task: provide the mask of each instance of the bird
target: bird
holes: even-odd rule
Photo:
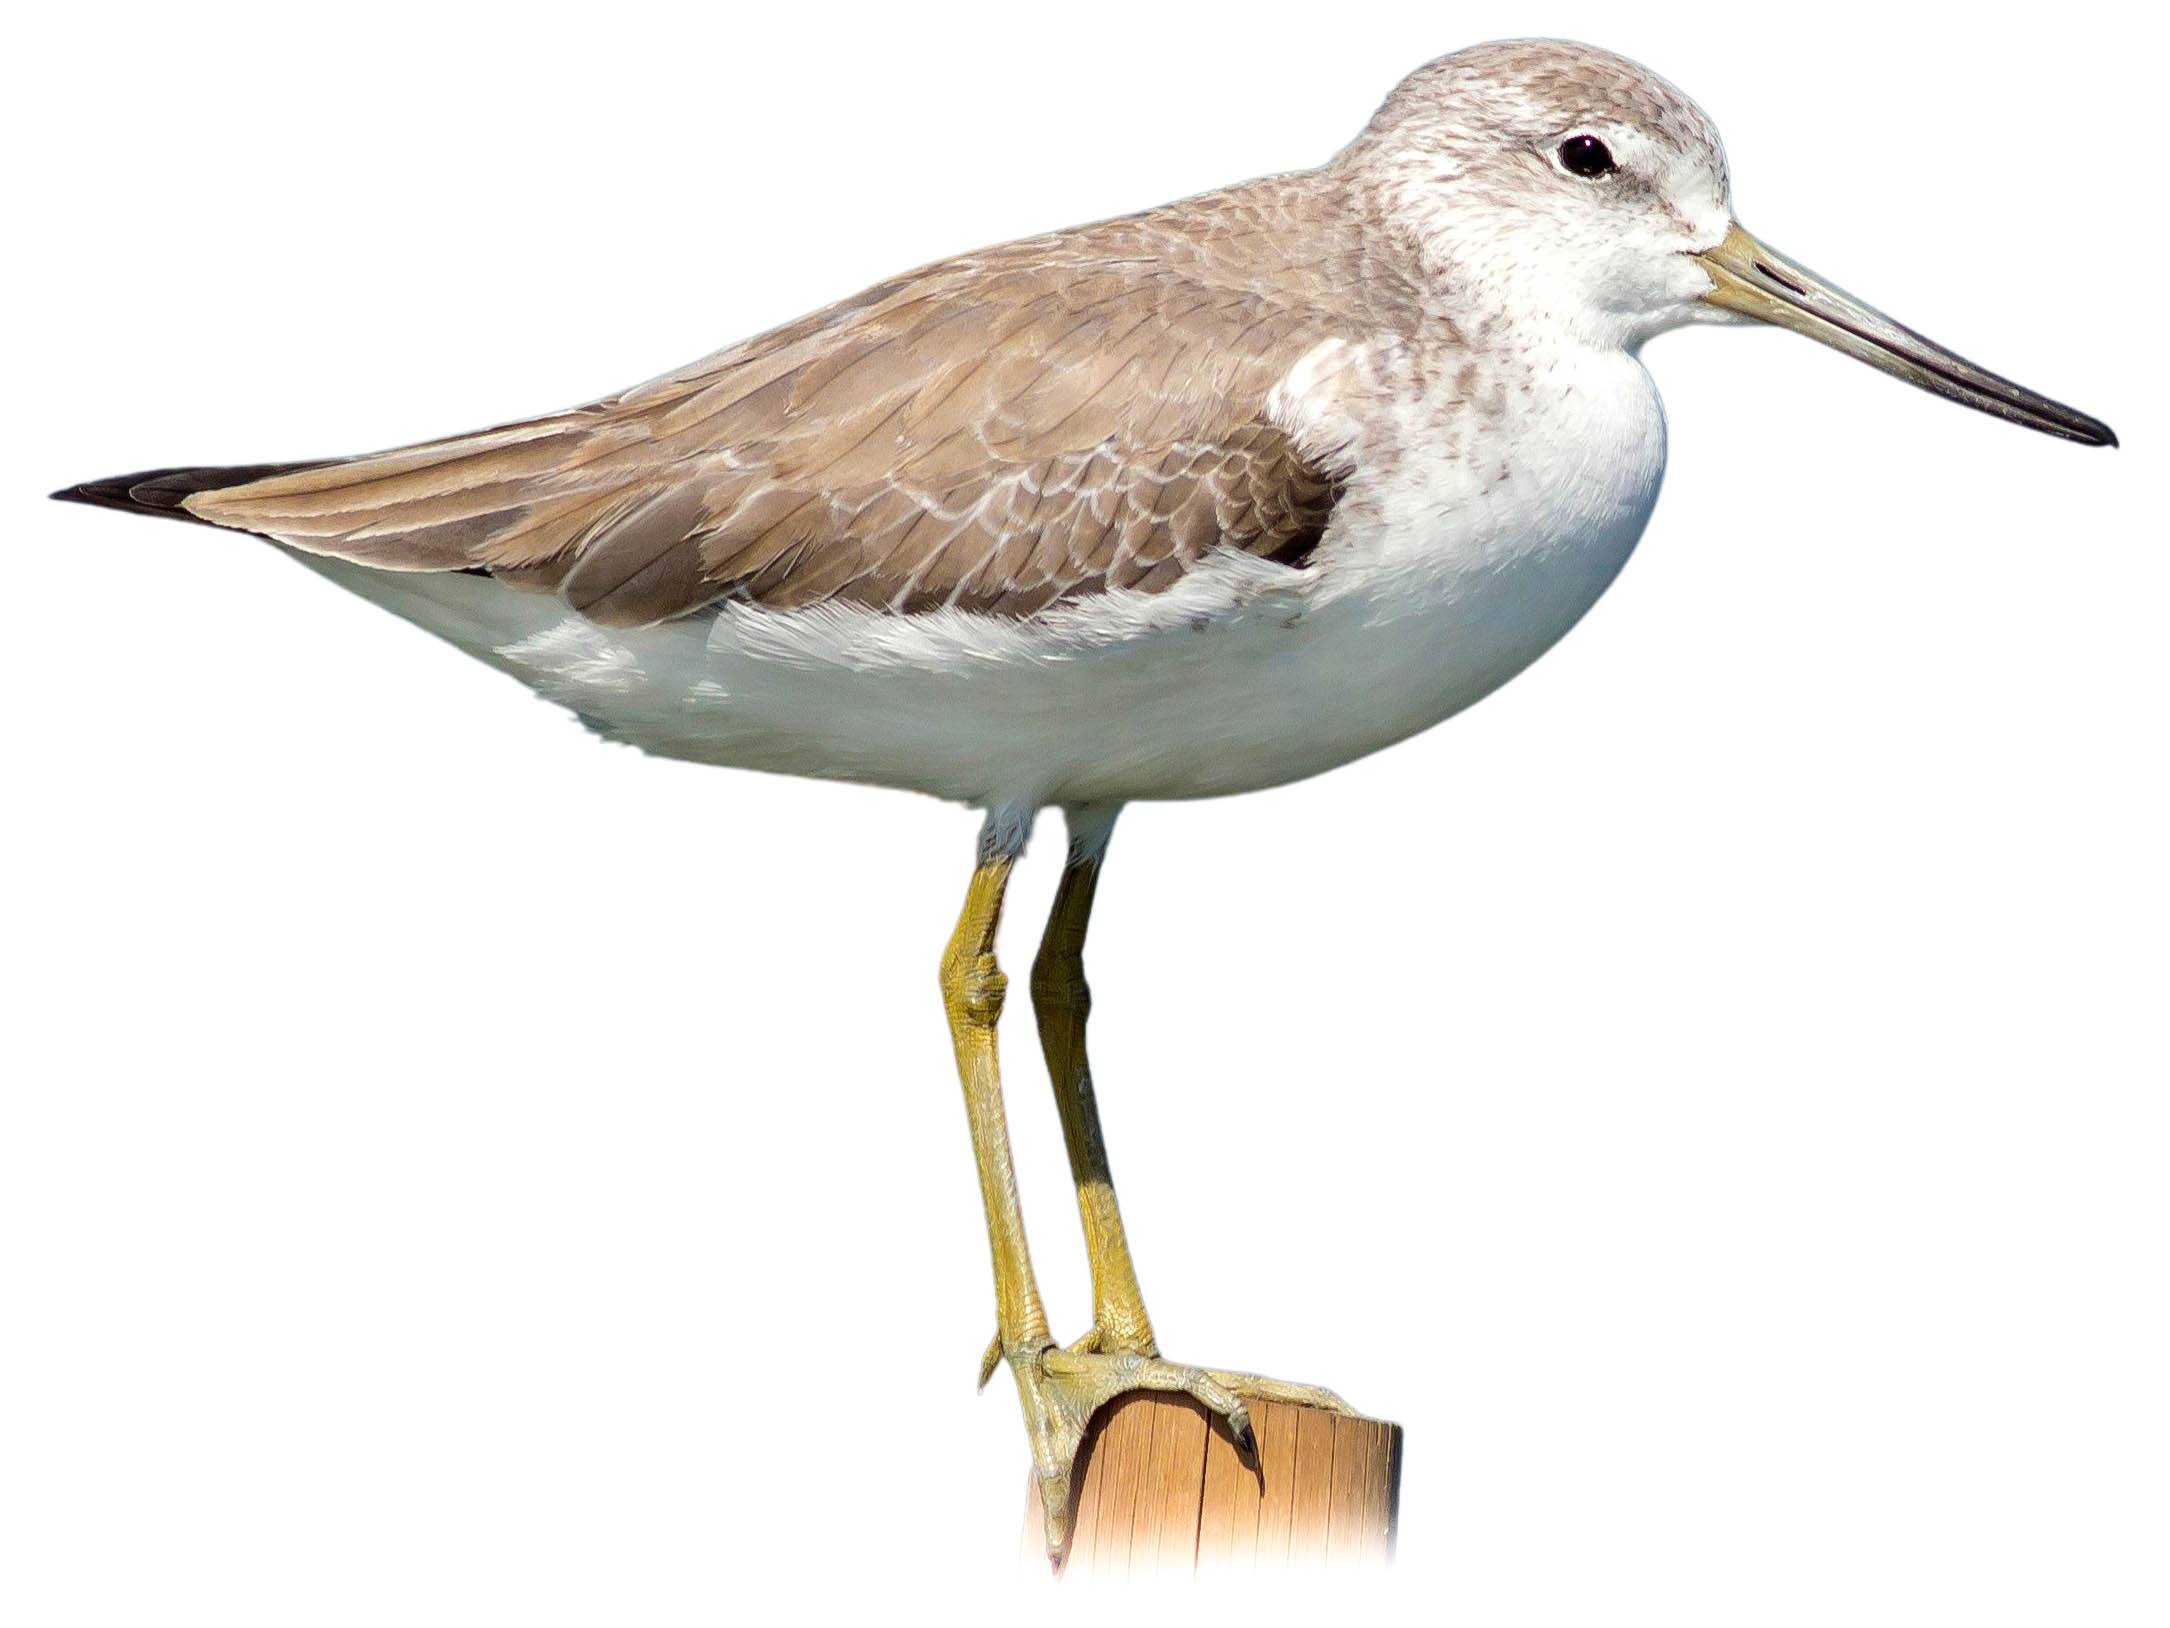
[[[1255,1464],[1250,1402],[1346,1406],[1332,1391],[1162,1356],[1118,1205],[1087,1052],[1086,933],[1117,818],[1130,802],[1215,799],[1290,784],[1407,740],[1483,699],[1565,637],[1618,576],[1650,520],[1667,459],[1665,416],[1642,346],[1687,324],[1775,324],[1986,415],[2083,445],[2116,446],[2108,425],[1965,361],[1750,236],[1735,217],[1727,158],[1711,119],[1672,84],[1624,57],[1573,42],[1515,39],[1455,51],[1409,74],[1346,147],[1314,169],[1251,180],[1140,213],[959,255],[903,274],[643,385],[575,409],[360,457],[156,470],[65,487],[56,498],[258,535],[336,582],[522,681],[602,736],[671,759],[904,789],[968,806],[981,820],[965,901],[938,966],[986,1219],[997,1307],[979,1381],[1008,1366],[1020,1399],[1051,1559],[1061,1567],[1080,1452],[1094,1414],[1129,1391],[1183,1392],[1204,1405]],[[1009,880],[1040,815],[1061,811],[1068,845],[1029,985],[1091,1263],[1092,1324],[1058,1344],[1030,1264],[995,1038],[1008,987],[994,950]]]

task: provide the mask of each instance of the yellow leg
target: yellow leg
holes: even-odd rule
[[[1091,900],[1091,876],[1070,867],[1050,930],[1056,949],[1040,958],[1061,989],[1042,1005],[1041,1019],[1080,1192],[1102,1325],[1070,1349],[1052,1341],[1030,1262],[1001,1093],[996,1038],[1007,983],[994,958],[995,937],[1014,856],[989,843],[970,887],[964,911],[942,961],[941,986],[965,1095],[995,1274],[998,1330],[981,1377],[1006,1360],[1015,1378],[1030,1441],[1050,1557],[1059,1566],[1067,1543],[1075,1464],[1090,1420],[1110,1401],[1133,1390],[1184,1391],[1225,1421],[1239,1449],[1255,1462],[1256,1448],[1244,1397],[1346,1410],[1332,1392],[1236,1373],[1177,1365],[1159,1358],[1129,1262],[1092,1098],[1083,1052],[1084,998],[1078,953]]]
[[[1086,1031],[1091,999],[1083,964],[1083,949],[1112,815],[1073,816],[1071,850],[1033,969],[1031,985],[1038,1028],[1059,1111],[1091,1267],[1094,1305],[1094,1327],[1077,1348],[1158,1354],[1124,1230],[1100,1124],[1086,1046]]]
[[[1008,983],[994,958],[995,939],[1014,856],[984,860],[973,875],[965,907],[941,964],[941,987],[963,1087],[989,1234],[996,1288],[998,1339],[1005,1354],[1041,1349],[1052,1342],[1030,1261],[1002,1099],[996,1033]]]

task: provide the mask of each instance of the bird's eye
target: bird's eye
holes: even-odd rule
[[[1571,174],[1584,179],[1598,179],[1614,172],[1619,167],[1612,153],[1604,142],[1591,135],[1577,135],[1566,140],[1558,150],[1558,159],[1563,168]]]

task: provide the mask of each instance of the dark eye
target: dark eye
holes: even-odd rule
[[[1558,150],[1559,163],[1571,174],[1586,179],[1597,179],[1614,172],[1618,166],[1611,151],[1604,142],[1591,135],[1577,135],[1566,140]]]

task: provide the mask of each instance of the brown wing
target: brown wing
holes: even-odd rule
[[[729,595],[779,609],[842,601],[908,613],[945,605],[1015,616],[1114,587],[1163,590],[1216,547],[1299,563],[1325,528],[1337,482],[1264,415],[1270,388],[1306,351],[1337,331],[1321,314],[1228,269],[1206,241],[1143,217],[946,263],[895,281],[646,386],[575,412],[189,495],[183,505],[193,516],[389,570],[486,570],[518,584],[556,589],[575,609],[612,626],[654,624]]]

